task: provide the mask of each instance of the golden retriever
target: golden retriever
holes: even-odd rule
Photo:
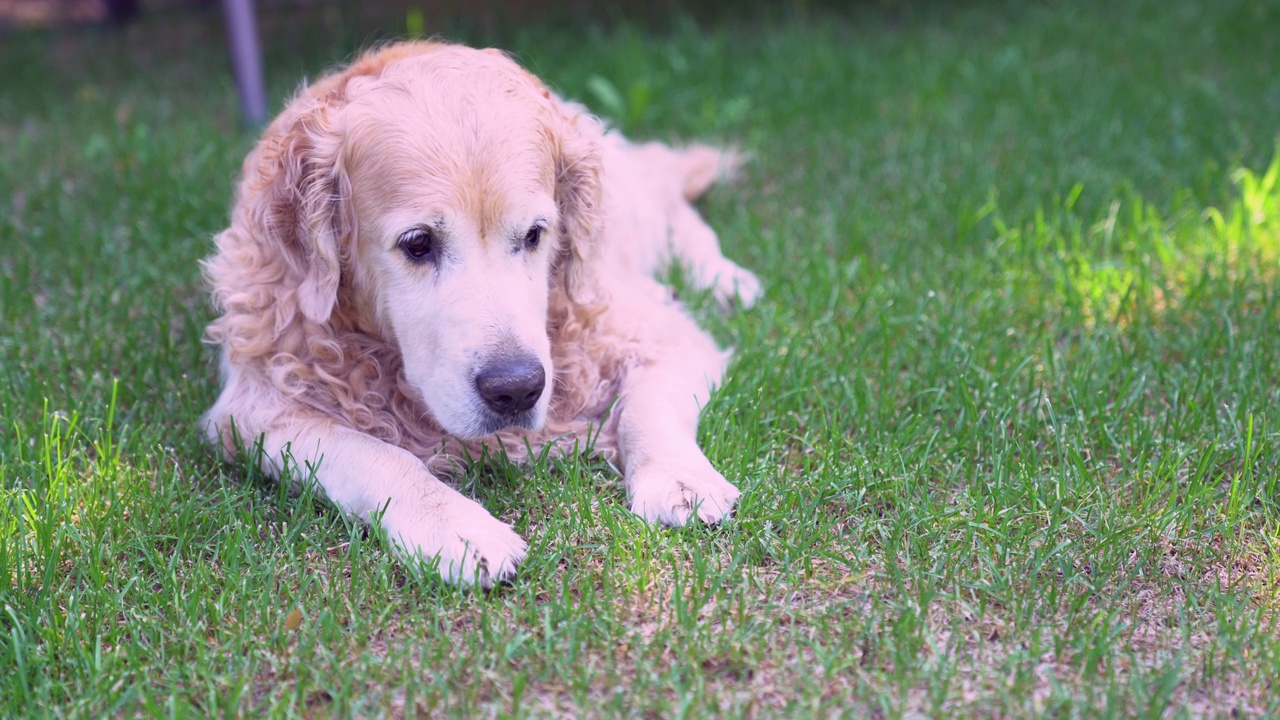
[[[696,443],[698,413],[725,369],[727,356],[652,276],[674,258],[689,267],[692,279],[725,300],[750,304],[761,290],[755,276],[728,260],[689,201],[735,163],[733,155],[703,145],[677,150],[659,144],[633,145],[574,104],[562,100],[502,52],[422,41],[384,47],[302,89],[268,128],[244,164],[231,219],[204,268],[219,315],[207,333],[222,349],[222,393],[202,422],[230,460],[247,439],[262,443],[258,461],[268,475],[308,479],[341,511],[381,525],[401,555],[433,562],[448,581],[486,586],[512,578],[528,546],[511,528],[441,480],[450,458],[475,457],[485,445],[521,461],[531,451],[575,452],[592,436],[596,450],[619,460],[631,509],[649,521],[670,525],[719,521],[730,514],[740,491],[712,467]]]

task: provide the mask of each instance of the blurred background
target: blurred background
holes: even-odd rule
[[[97,101],[97,90],[108,87],[122,119],[136,107],[130,88],[165,89],[146,99],[162,107],[184,102],[184,93],[198,92],[203,105],[213,93],[230,95],[249,129],[260,127],[303,80],[353,57],[358,51],[385,40],[410,37],[434,37],[511,50],[537,73],[544,48],[569,59],[569,79],[585,71],[578,88],[569,88],[601,114],[624,126],[641,119],[655,89],[652,77],[644,78],[636,45],[677,32],[687,39],[714,26],[734,25],[754,37],[775,23],[860,9],[871,10],[876,24],[931,5],[898,0],[810,1],[734,3],[709,0],[620,0],[604,3],[587,0],[374,0],[370,2],[307,0],[0,0],[0,68],[8,79],[0,104],[29,117],[42,114],[45,101]],[[633,51],[618,50],[619,66],[645,87],[617,87],[598,68],[575,68],[574,35],[583,49],[621,41]],[[220,112],[206,119],[225,130],[232,115]],[[688,58],[675,58],[670,65],[678,71],[687,68]],[[563,89],[558,72],[545,79]],[[78,88],[68,97],[66,87]]]
[[[427,3],[410,0],[376,0],[372,2],[305,0],[0,0],[0,37],[43,35],[69,43],[87,33],[97,33],[97,39],[155,46],[150,60],[191,60],[180,53],[212,49],[224,44],[228,55],[227,72],[253,95],[261,95],[253,86],[272,74],[272,68],[307,62],[313,55],[329,55],[335,61],[382,39],[409,36],[439,36],[476,43],[508,44],[526,27],[539,24],[601,29],[623,25],[661,31],[675,22],[704,23],[761,14],[803,15],[815,6],[844,7],[848,2],[735,3],[699,0],[648,2],[629,0],[602,3],[589,0],[441,0]],[[903,4],[898,0],[870,0],[855,4],[891,11]],[[263,122],[260,100],[249,99],[248,117],[251,125]],[[252,52],[254,66],[242,69],[236,65],[242,52]],[[265,54],[265,72],[257,57]]]

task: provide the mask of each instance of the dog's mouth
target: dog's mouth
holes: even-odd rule
[[[481,429],[480,436],[487,436],[509,428],[519,428],[534,431],[539,430],[542,424],[535,409],[508,415],[500,415],[489,412],[483,412],[480,424]]]

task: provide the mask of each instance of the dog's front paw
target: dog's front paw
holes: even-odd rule
[[[710,465],[706,458],[699,458],[699,462],[668,466],[659,465],[636,469],[628,481],[631,492],[631,510],[652,523],[678,527],[686,525],[695,517],[705,523],[717,523],[729,517],[740,494],[739,490]]]
[[[436,506],[429,511],[420,508],[416,513],[408,508],[389,507],[382,521],[388,535],[407,558],[438,562],[438,571],[447,582],[488,588],[515,578],[518,565],[526,555],[528,545],[511,527],[495,518],[476,502],[458,496],[451,502]]]

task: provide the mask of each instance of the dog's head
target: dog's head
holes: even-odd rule
[[[413,44],[373,53],[306,89],[273,124],[246,165],[245,188],[260,188],[253,214],[290,267],[298,312],[311,324],[325,325],[335,313],[351,314],[400,350],[407,378],[445,431],[464,438],[480,437],[512,425],[537,430],[545,420],[554,378],[547,324],[549,296],[557,284],[572,301],[595,293],[589,269],[599,231],[599,132],[591,118],[577,117],[528,73],[501,53],[439,44]]]

